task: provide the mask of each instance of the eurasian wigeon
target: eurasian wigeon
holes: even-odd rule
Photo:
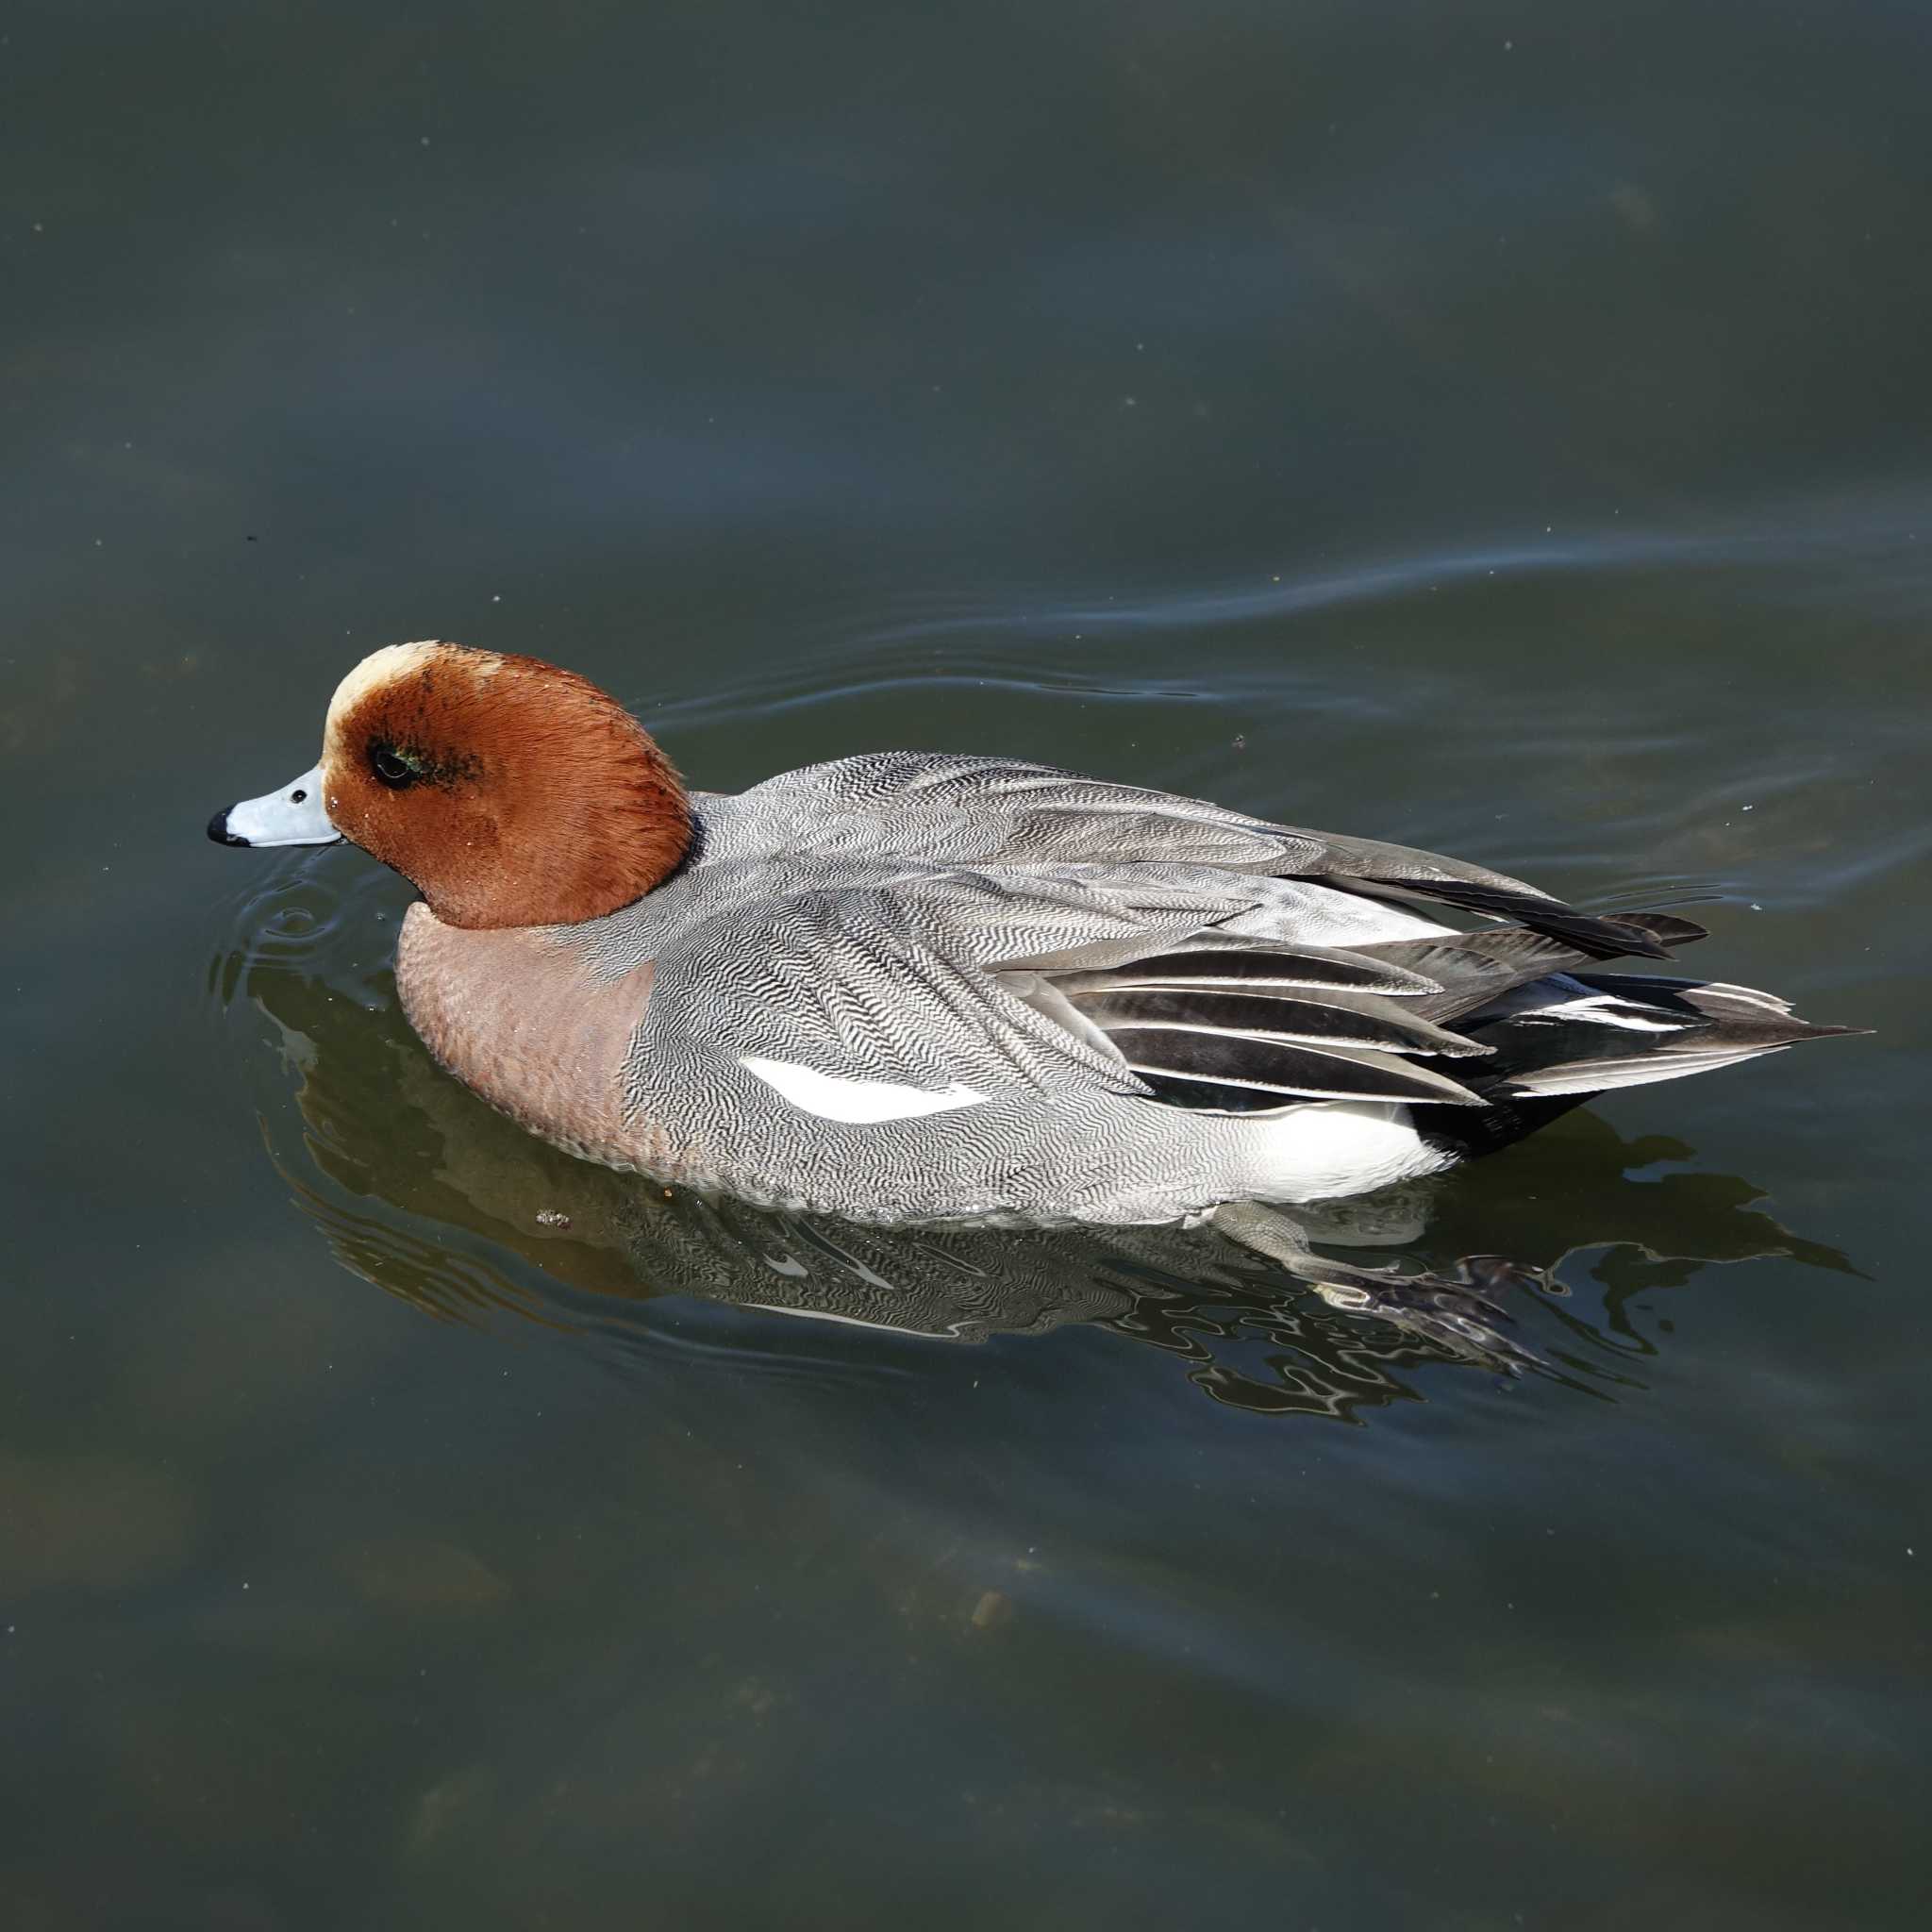
[[[1704,931],[1668,913],[1588,914],[1486,868],[1394,845],[1289,828],[1210,804],[1000,758],[889,751],[808,766],[733,795],[691,792],[639,722],[584,677],[534,658],[426,641],[377,650],[345,676],[327,709],[320,763],[291,785],[216,813],[208,835],[235,846],[355,841],[417,887],[397,943],[396,984],[408,1020],[447,1071],[536,1134],[610,1167],[874,1223],[953,1219],[1150,1223],[1201,1219],[1224,1203],[1304,1201],[1363,1191],[1501,1145],[1598,1091],[1676,1077],[1849,1029],[1808,1025],[1774,994],[1685,978],[1602,974],[1597,962],[1621,955],[1654,960]],[[1430,915],[1444,908],[1489,923],[1457,931]]]

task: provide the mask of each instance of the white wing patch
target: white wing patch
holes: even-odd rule
[[[988,1096],[957,1081],[940,1092],[895,1083],[852,1079],[825,1074],[800,1065],[755,1056],[742,1056],[740,1063],[773,1088],[794,1106],[820,1118],[851,1124],[870,1124],[928,1115],[957,1109],[985,1101]]]

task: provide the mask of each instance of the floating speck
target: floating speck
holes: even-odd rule
[[[984,1631],[1005,1621],[1011,1614],[1010,1599],[1003,1592],[996,1590],[988,1590],[980,1595],[968,1620],[974,1629]]]

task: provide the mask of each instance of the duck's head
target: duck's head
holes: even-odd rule
[[[289,785],[215,814],[207,830],[218,843],[256,846],[353,841],[408,878],[443,924],[473,928],[581,923],[632,902],[662,881],[684,858],[691,837],[689,803],[677,774],[638,721],[590,681],[543,660],[425,641],[379,649],[347,674],[328,705],[320,763]]]

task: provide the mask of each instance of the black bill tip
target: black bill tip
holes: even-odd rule
[[[229,808],[225,808],[214,814],[208,823],[207,831],[208,839],[223,845],[247,847],[249,841],[231,832],[227,824]]]

